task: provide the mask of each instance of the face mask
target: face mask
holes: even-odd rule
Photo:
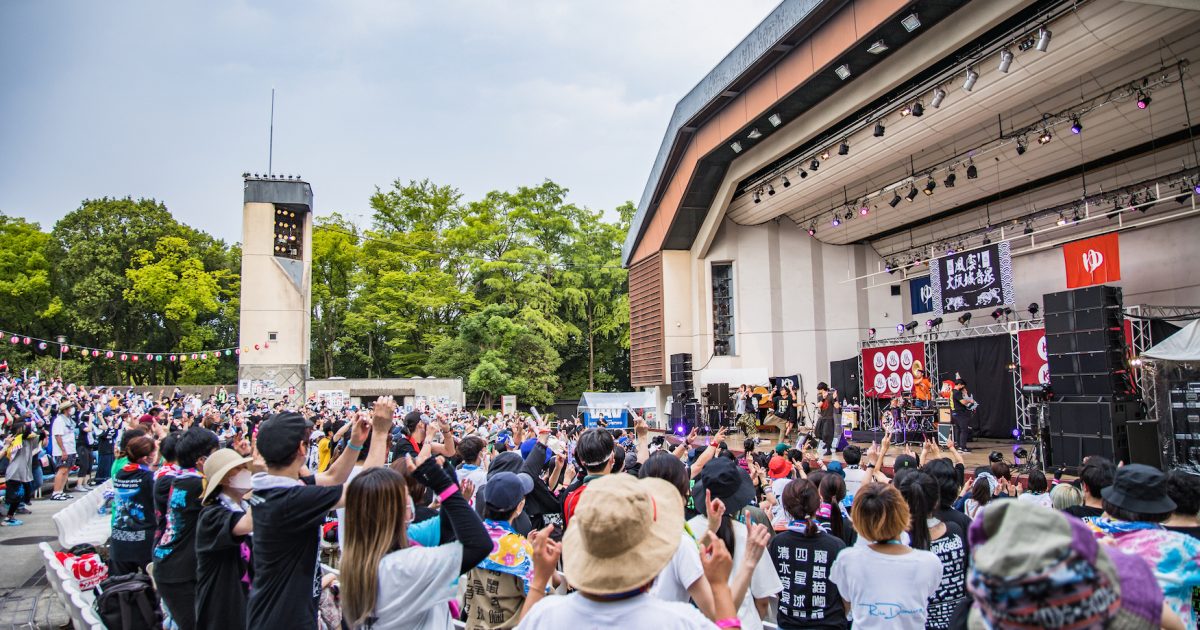
[[[252,474],[246,470],[241,470],[226,481],[227,485],[234,490],[250,490],[252,487]]]

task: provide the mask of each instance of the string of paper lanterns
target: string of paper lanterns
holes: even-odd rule
[[[238,356],[248,352],[266,350],[271,346],[268,342],[256,343],[252,345],[228,347],[189,353],[164,353],[133,351],[82,346],[74,346],[56,341],[21,335],[13,332],[0,330],[0,339],[7,337],[11,345],[35,346],[38,351],[59,350],[64,357],[76,350],[78,358],[106,359],[133,362],[173,362],[200,361]]]

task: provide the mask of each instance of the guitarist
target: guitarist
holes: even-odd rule
[[[959,447],[959,452],[970,452],[967,446],[970,436],[970,421],[972,413],[977,404],[971,397],[967,389],[964,379],[958,378],[955,382],[954,388],[951,394],[951,417],[954,441]]]

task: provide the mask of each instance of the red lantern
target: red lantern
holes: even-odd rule
[[[172,362],[176,361],[177,359],[176,355],[170,355],[169,360]]]
[[[154,355],[150,354],[146,354],[148,355],[145,355],[145,360],[148,361],[153,361],[154,359]]]
[[[113,351],[107,351],[105,356],[109,359],[113,358],[114,354]]]
[[[62,345],[61,348],[61,352],[63,353],[67,353],[70,351],[70,347],[66,345]]]
[[[20,339],[16,336],[15,335],[10,338],[10,343],[15,344],[19,343]]]
[[[260,349],[260,345],[258,344],[254,344],[254,348],[255,350],[259,350]]]
[[[126,354],[121,354],[120,356],[120,360],[122,361],[126,361],[128,359],[128,355]],[[135,359],[136,361],[136,356]]]
[[[197,360],[198,356],[196,353],[194,353],[189,357],[193,360]]]
[[[47,349],[47,343],[43,342],[42,342],[38,344],[38,346],[39,350],[43,350],[43,351]]]
[[[136,355],[132,355],[131,359],[133,362],[137,362],[139,360],[139,356],[135,354]]]
[[[234,349],[234,355],[240,355],[241,353],[241,349],[239,348]]]
[[[98,350],[93,350],[91,354],[92,354],[92,357],[98,357],[100,353],[99,352]]]
[[[23,344],[26,345],[30,345],[32,340],[28,337],[25,337],[23,340]]]

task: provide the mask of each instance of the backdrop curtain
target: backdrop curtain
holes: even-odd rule
[[[990,336],[940,342],[936,344],[938,375],[937,381],[954,378],[956,372],[966,381],[968,390],[979,404],[972,422],[972,436],[1011,439],[1016,423],[1014,406],[1013,377],[1007,366],[1013,361],[1010,339],[1007,335]]]

